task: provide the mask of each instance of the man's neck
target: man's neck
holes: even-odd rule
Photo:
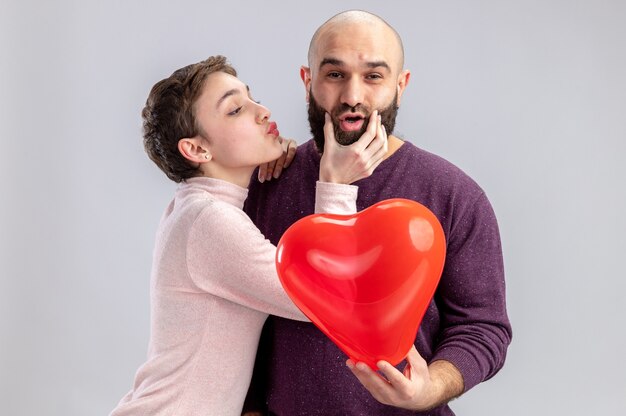
[[[392,135],[388,137],[388,149],[386,154],[384,158],[385,159],[389,158],[392,155],[404,144],[404,141],[400,139],[395,136]]]

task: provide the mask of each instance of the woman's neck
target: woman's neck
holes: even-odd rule
[[[234,169],[212,166],[209,165],[202,169],[204,176],[229,182],[244,188],[248,188],[251,177],[255,169],[250,167]]]

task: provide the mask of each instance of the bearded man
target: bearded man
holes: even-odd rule
[[[388,198],[404,198],[417,201],[432,210],[442,224],[446,238],[446,261],[439,285],[423,319],[405,368],[379,362],[380,375],[364,364],[347,361],[343,352],[312,324],[273,317],[268,320],[257,358],[257,367],[245,414],[296,415],[454,415],[447,402],[496,374],[503,365],[512,334],[506,310],[504,270],[499,232],[495,215],[484,191],[458,167],[443,159],[393,135],[395,121],[402,97],[410,79],[410,71],[405,68],[402,42],[397,32],[381,18],[364,11],[349,11],[338,14],[326,22],[315,33],[309,46],[308,63],[299,70],[306,92],[312,139],[298,148],[295,159],[279,180],[262,183],[252,179],[246,211],[265,236],[276,245],[287,228],[299,219],[314,212],[316,179],[324,146],[324,121],[331,119],[336,142],[348,148],[364,134],[374,111],[378,112],[388,138],[388,147],[383,161],[368,178],[355,182],[360,188],[356,207],[361,210]]]

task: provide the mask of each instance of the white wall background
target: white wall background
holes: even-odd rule
[[[1,1],[0,16],[0,401],[3,415],[105,416],[130,387],[135,370],[145,357],[148,334],[148,281],[154,230],[174,188],[142,152],[140,111],[151,86],[177,68],[221,52],[229,57],[258,99],[271,108],[283,134],[303,141],[308,138],[304,94],[298,75],[313,29],[338,11],[359,7],[379,14],[397,28],[405,41],[407,66],[413,74],[400,114],[397,133],[419,146],[448,158],[472,175],[488,193],[499,218],[505,251],[510,315],[515,331],[507,364],[495,379],[483,384],[453,403],[458,415],[605,415],[626,413],[625,257],[626,47],[626,2],[615,0],[346,1],[288,2],[275,0],[247,2],[113,0]]]

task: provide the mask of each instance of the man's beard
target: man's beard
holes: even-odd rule
[[[354,107],[344,104],[342,104],[330,111],[330,113],[333,124],[336,141],[342,145],[349,145],[357,141],[365,132],[367,128],[372,109],[360,104]],[[324,146],[324,132],[325,116],[326,110],[319,106],[311,91],[309,91],[308,118],[311,131],[319,152],[323,154]],[[355,112],[359,112],[365,115],[365,119],[362,128],[358,131],[350,131],[348,132],[341,130],[336,120],[340,116],[348,111]],[[378,112],[381,117],[382,124],[385,128],[388,135],[392,135],[398,110],[397,101],[398,95],[396,94],[390,105]]]

